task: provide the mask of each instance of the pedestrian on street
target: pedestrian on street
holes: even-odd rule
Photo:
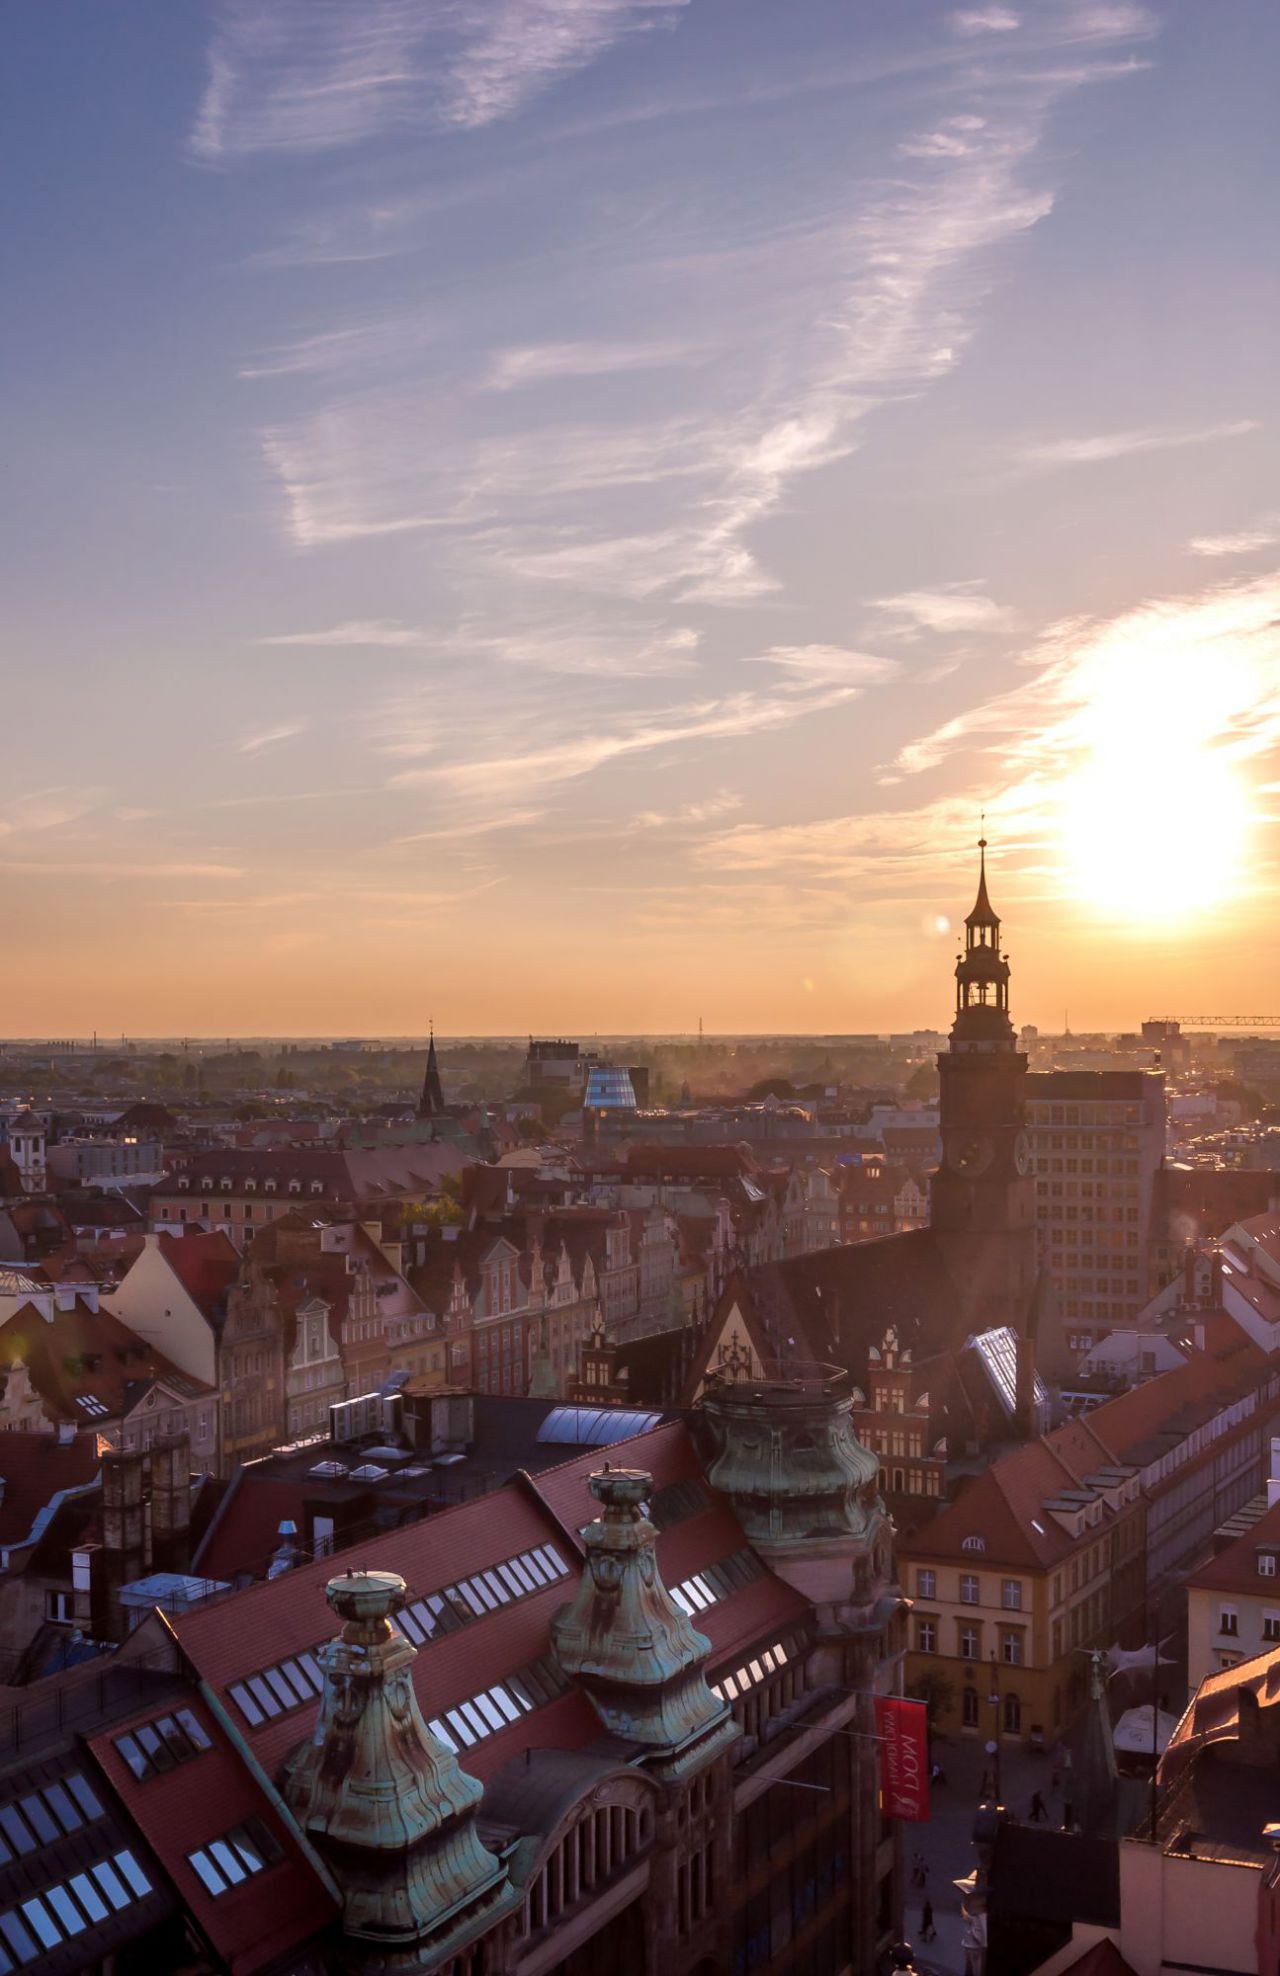
[[[934,1924],[932,1902],[927,1896],[922,1904],[920,1933],[922,1942],[930,1942],[936,1938],[936,1929]]]
[[[1047,1822],[1047,1813],[1041,1792],[1037,1790],[1031,1796],[1029,1816],[1032,1823]]]

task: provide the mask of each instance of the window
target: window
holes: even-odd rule
[[[1262,1638],[1269,1643],[1280,1642],[1280,1613],[1269,1612],[1262,1615]]]
[[[143,1780],[170,1770],[192,1760],[213,1745],[201,1722],[189,1708],[182,1708],[116,1738],[115,1747],[137,1779]]]
[[[1265,1576],[1276,1576],[1276,1554],[1272,1552],[1260,1551],[1258,1555],[1258,1574]]]
[[[20,1904],[0,1913],[0,1969],[6,1971],[35,1962],[41,1950],[57,1950],[90,1925],[106,1920],[112,1910],[119,1912],[152,1892],[151,1884],[131,1852],[126,1849],[72,1874],[68,1879],[22,1900]]]
[[[1001,1651],[1004,1662],[1010,1665],[1021,1665],[1023,1657],[1023,1641],[1021,1632],[1008,1631],[1002,1634]]]
[[[917,1597],[932,1600],[937,1597],[937,1575],[934,1569],[918,1569],[917,1574]]]
[[[265,1825],[257,1819],[251,1819],[233,1828],[222,1838],[215,1840],[187,1855],[188,1861],[209,1893],[217,1898],[282,1858],[283,1850]]]
[[[962,1693],[962,1722],[965,1727],[978,1728],[980,1719],[978,1692],[971,1686],[966,1686]]]
[[[1017,1693],[1010,1692],[1003,1697],[1003,1726],[1006,1734],[1019,1734],[1021,1729],[1021,1704]]]
[[[937,1637],[936,1623],[932,1620],[919,1620],[917,1624],[917,1650],[923,1653],[932,1654],[936,1651]]]
[[[962,1549],[967,1552],[985,1552],[985,1538],[980,1535],[971,1535],[964,1538],[962,1545]]]
[[[72,1594],[69,1590],[51,1589],[46,1591],[45,1600],[45,1618],[51,1623],[65,1625],[71,1624],[74,1618]]]
[[[959,1591],[960,1602],[968,1604],[979,1604],[979,1578],[974,1575],[964,1574],[960,1576]]]
[[[1009,1610],[1022,1610],[1022,1588],[1021,1581],[1014,1579],[1004,1579],[1002,1583],[1002,1607]]]
[[[1221,1634],[1232,1637],[1238,1636],[1238,1613],[1236,1608],[1224,1605],[1220,1609],[1220,1621],[1219,1630]]]
[[[980,1656],[980,1642],[978,1628],[971,1626],[960,1626],[958,1635],[960,1656],[969,1660],[977,1660]]]

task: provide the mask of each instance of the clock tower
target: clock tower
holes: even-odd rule
[[[931,1223],[956,1289],[966,1333],[1007,1325],[1025,1339],[1036,1279],[1036,1200],[1032,1161],[1025,1129],[1025,1082],[1028,1060],[1018,1049],[1009,1010],[1010,965],[1000,948],[1000,922],[991,905],[987,888],[984,839],[980,840],[980,873],[976,901],[965,922],[965,946],[956,966],[956,1007],[948,1049],[939,1055],[942,1162],[932,1182]]]

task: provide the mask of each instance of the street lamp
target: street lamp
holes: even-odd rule
[[[991,1687],[988,1699],[993,1708],[994,1724],[993,1740],[988,1748],[992,1758],[994,1796],[997,1807],[1001,1802],[1001,1777],[1000,1766],[1001,1744],[1001,1699],[999,1677],[999,1662],[994,1648],[991,1654]]]

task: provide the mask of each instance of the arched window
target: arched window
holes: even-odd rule
[[[1018,1734],[1021,1730],[1021,1704],[1018,1695],[1013,1692],[1007,1692],[1003,1699],[1003,1728],[1007,1734]]]
[[[974,1728],[979,1727],[979,1699],[976,1689],[967,1685],[962,1692],[962,1722],[965,1727]]]

